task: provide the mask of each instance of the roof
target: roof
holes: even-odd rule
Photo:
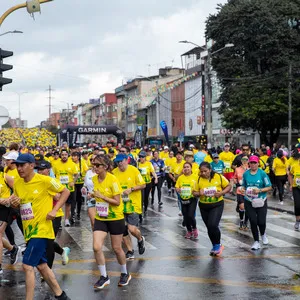
[[[194,48],[183,54],[180,56],[185,56],[189,55],[198,54],[206,50],[206,48],[204,47],[194,47]]]

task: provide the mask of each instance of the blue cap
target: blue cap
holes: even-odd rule
[[[33,155],[29,153],[24,153],[26,154],[20,154],[17,159],[12,163],[16,163],[15,164],[17,163],[21,164],[26,163],[35,163],[35,159]]]
[[[124,161],[123,160],[128,158],[129,157],[125,154],[124,154],[120,153],[122,154],[117,154],[115,160],[113,161],[118,162]]]

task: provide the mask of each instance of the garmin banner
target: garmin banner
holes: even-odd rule
[[[168,129],[166,122],[164,120],[160,122],[160,125],[165,137],[167,145],[169,146],[169,142]]]
[[[87,134],[85,135],[94,134],[101,134],[99,135],[106,134],[111,134],[117,137],[117,142],[123,144],[124,144],[126,138],[125,133],[121,129],[114,125],[100,126],[94,126],[90,125],[92,126],[67,126],[58,132],[58,140],[60,141],[60,145],[65,141],[67,142],[69,146],[75,144],[77,140],[77,136],[80,134]]]

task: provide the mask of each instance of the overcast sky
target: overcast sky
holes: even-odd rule
[[[26,9],[16,11],[6,18],[0,29],[0,34],[12,30],[22,30],[24,34],[8,34],[0,37],[0,47],[6,50],[14,51],[14,56],[4,61],[14,65],[14,70],[5,73],[5,77],[13,78],[13,83],[4,87],[0,95],[0,105],[7,107],[12,118],[16,118],[18,114],[18,93],[27,92],[21,96],[21,113],[22,119],[28,120],[28,126],[33,127],[48,117],[48,110],[47,90],[50,84],[53,90],[52,112],[67,108],[67,104],[88,102],[89,98],[97,98],[105,92],[114,92],[115,88],[121,85],[124,80],[140,75],[148,76],[157,74],[158,69],[166,66],[181,67],[180,55],[190,49],[193,45],[179,44],[178,40],[189,40],[200,45],[204,44],[204,24],[208,14],[216,12],[217,3],[226,3],[226,0],[118,0],[103,1],[99,0],[57,0],[41,5],[41,14],[35,14],[35,21],[31,18]],[[1,15],[13,5],[25,2],[25,0],[15,0],[7,1],[1,0],[0,13]]]

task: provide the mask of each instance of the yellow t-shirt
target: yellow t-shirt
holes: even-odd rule
[[[4,173],[9,176],[13,178],[15,180],[18,178],[20,178],[19,174],[17,170],[17,168],[16,168],[12,170],[7,168],[7,166],[4,170]]]
[[[5,176],[3,172],[1,172],[0,175],[0,198],[4,198],[5,199],[10,197],[10,195],[11,195],[9,186],[6,183],[5,179],[4,175]]]
[[[299,160],[296,159],[292,157],[291,157],[287,160],[286,164],[286,168],[288,169],[292,169],[291,168],[294,164],[298,164]]]
[[[124,207],[122,199],[120,200],[120,204],[117,206],[109,204],[100,198],[95,197],[96,203],[96,212],[95,219],[103,221],[115,221],[119,220],[124,219],[124,215],[123,211]],[[106,197],[111,198],[117,195],[121,195],[122,191],[119,181],[113,174],[107,172],[105,179],[100,183],[96,174],[92,179],[94,186],[94,191],[98,191]],[[99,215],[103,206],[102,205],[106,206],[108,211],[107,217],[100,217]]]
[[[193,162],[192,165],[192,174],[196,176],[199,176],[199,171],[200,173],[199,166],[197,163]]]
[[[14,194],[20,198],[20,211],[22,219],[23,229],[25,241],[27,241],[33,238],[42,238],[53,239],[55,238],[54,234],[52,220],[46,220],[47,215],[53,208],[53,197],[64,190],[65,186],[63,185],[55,179],[50,177],[35,173],[34,177],[29,182],[25,182],[23,178],[18,178],[14,183]]]
[[[181,175],[183,168],[183,166],[185,162],[183,159],[180,163],[176,163],[178,162],[176,160],[173,164],[172,162],[171,168],[171,172],[174,176],[175,174],[175,177],[179,177],[179,175]]]
[[[177,179],[175,187],[177,188],[181,188],[181,191],[180,196],[182,200],[187,200],[194,197],[192,193],[195,188],[196,182],[197,184],[198,177],[193,174],[187,176],[183,174],[182,174]]]
[[[172,164],[176,162],[176,157],[171,157],[173,158],[168,157],[165,161],[165,167],[166,165],[165,173],[170,173]]]
[[[75,188],[74,186],[72,187],[69,186],[69,183],[74,181],[74,176],[79,173],[79,171],[76,165],[73,161],[67,160],[68,161],[64,163],[60,160],[52,168],[54,173],[56,177],[60,182],[62,184],[66,186],[70,191],[71,192],[73,192]]]
[[[280,159],[281,158],[276,157],[273,162],[273,168],[272,166],[275,176],[282,176],[287,174],[286,168],[287,170],[287,166],[286,164],[287,160],[285,157],[284,162]]]
[[[269,157],[266,155],[264,155],[260,157],[259,167],[263,170],[268,174],[270,173],[269,165],[268,167],[267,165],[267,161]]]
[[[145,161],[145,163],[138,163],[138,168],[146,184],[151,182],[151,175],[154,171],[154,168],[151,162]]]
[[[206,204],[215,203],[223,200],[223,196],[222,196],[218,198],[214,197],[214,193],[217,192],[222,191],[229,183],[228,181],[223,175],[215,173],[213,178],[211,180],[200,177],[199,180],[195,186],[195,190],[198,191],[202,189],[204,190],[204,195],[200,197],[200,202]]]
[[[203,161],[210,163],[213,162],[213,158],[212,160],[211,155],[207,155],[205,156]]]
[[[293,163],[291,166],[290,172],[293,176],[293,187],[297,187],[300,188],[300,162],[298,159],[298,163]]]
[[[81,159],[81,164],[77,163],[76,164],[78,171],[80,168],[81,177],[80,174],[75,184],[83,184],[84,182],[84,178],[86,174],[86,173],[88,170],[89,169],[87,163],[86,165],[86,161],[83,159]]]
[[[146,157],[146,161],[150,161],[149,162],[153,159],[153,156],[151,155],[147,155]]]
[[[219,159],[223,161],[225,166],[225,170],[224,173],[230,173],[235,171],[231,168],[231,166],[233,161],[235,157],[235,156],[231,151],[227,152],[224,151],[219,154]]]
[[[118,169],[120,168],[115,168],[112,172],[118,179],[120,183],[122,190],[124,190],[129,189],[138,185],[142,185],[146,183],[145,182],[142,176],[137,168],[133,166],[129,165],[128,164],[127,170],[123,172]],[[142,198],[141,190],[131,192],[128,196],[123,194],[122,193],[122,198],[124,205],[124,213],[136,213],[141,214],[142,212]]]
[[[161,151],[159,154],[159,158],[165,161],[168,157],[169,159],[169,152]]]

